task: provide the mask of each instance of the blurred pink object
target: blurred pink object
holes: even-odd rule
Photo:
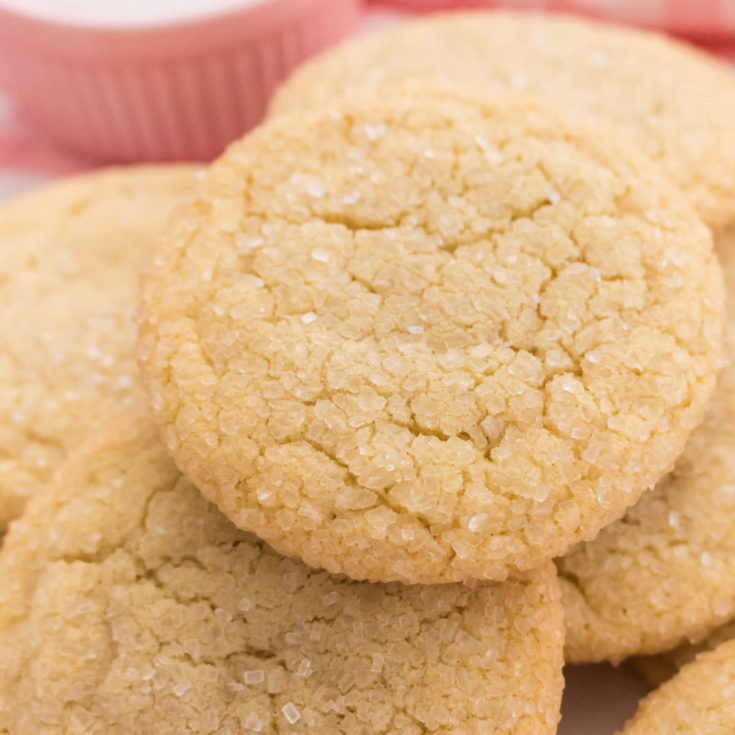
[[[354,28],[360,15],[360,0],[252,0],[218,13],[212,12],[175,22],[119,26],[72,23],[10,9],[0,0],[0,54],[3,58],[5,83],[29,117],[59,143],[100,161],[205,160],[217,156],[226,145],[259,122],[274,88],[302,60],[343,37]]]
[[[506,0],[374,0],[375,4],[388,5],[414,11],[468,8],[506,7],[519,9],[576,12],[604,19],[624,22],[661,30],[700,41],[704,44],[735,48],[735,2],[731,0]]]

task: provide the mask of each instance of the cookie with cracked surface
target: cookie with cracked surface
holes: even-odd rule
[[[375,733],[553,734],[558,723],[562,683],[562,612],[553,564],[504,582],[410,587],[353,582],[278,556],[254,537],[238,530],[181,476],[159,440],[148,416],[121,418],[69,459],[52,486],[32,499],[24,516],[12,524],[0,557],[0,732],[56,735],[125,735],[132,733]]]
[[[271,109],[273,113],[322,105],[349,88],[408,77],[439,78],[450,82],[525,91],[574,112],[578,118],[590,118],[613,127],[664,167],[667,174],[681,187],[702,217],[712,226],[724,224],[735,217],[735,131],[730,121],[735,118],[735,76],[728,67],[694,48],[653,33],[566,16],[495,11],[433,15],[375,35],[353,40],[325,53],[298,69],[277,94]]]
[[[735,731],[735,641],[730,641],[700,656],[693,662],[684,666],[676,676],[646,697],[640,705],[638,711],[622,730],[620,735],[729,735]]]
[[[720,375],[703,424],[694,431],[673,472],[664,478],[617,522],[603,529],[593,541],[579,545],[558,562],[567,620],[566,654],[569,661],[619,660],[635,654],[655,654],[703,637],[735,615],[735,539],[732,532],[732,520],[735,515],[735,228],[717,234],[717,250],[725,276],[727,308],[725,339],[725,366]]]
[[[133,313],[137,300],[139,274],[170,211],[194,191],[194,166],[163,166],[112,170],[65,180],[0,207],[0,332],[3,344],[0,354],[0,531],[20,513],[29,495],[49,480],[55,468],[80,441],[112,412],[142,398],[137,378]]]
[[[534,568],[617,518],[668,470],[702,416],[720,353],[723,301],[721,278],[708,231],[681,196],[649,164],[605,136],[576,128],[558,114],[525,99],[410,84],[344,99],[335,109],[278,117],[234,146],[211,168],[199,200],[178,221],[145,284],[139,345],[144,377],[164,439],[183,472],[240,527],[257,534],[279,551],[355,579],[432,583],[478,578],[503,579],[512,570]]]

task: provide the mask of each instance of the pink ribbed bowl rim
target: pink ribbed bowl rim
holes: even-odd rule
[[[341,38],[359,20],[359,0],[342,1],[336,10],[332,0],[271,0],[265,5],[256,5],[177,24],[116,28],[63,25],[0,11],[0,39],[9,62],[19,64],[15,72],[8,68],[8,88],[15,88],[19,100],[38,126],[64,145],[104,161],[208,159],[259,121],[273,88],[306,56]]]

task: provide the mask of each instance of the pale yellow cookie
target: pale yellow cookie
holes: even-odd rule
[[[20,512],[28,497],[52,476],[54,469],[81,440],[111,414],[141,400],[135,361],[135,329],[133,319],[140,271],[173,208],[194,192],[195,168],[188,166],[162,166],[112,170],[68,179],[0,207],[0,415],[0,531]]]
[[[654,654],[700,638],[735,615],[735,535],[732,528],[735,517],[735,228],[718,234],[717,249],[725,274],[728,306],[725,343],[727,364],[721,373],[703,424],[693,433],[673,472],[666,476],[653,491],[647,494],[619,521],[603,529],[596,539],[575,548],[558,562],[566,611],[568,661],[618,660],[634,654]]]
[[[325,104],[345,89],[408,77],[437,78],[457,83],[528,92],[573,113],[578,120],[597,120],[615,129],[661,164],[669,177],[683,189],[702,217],[712,225],[723,224],[735,217],[735,76],[729,67],[691,47],[656,34],[559,15],[504,12],[475,12],[437,15],[409,22],[389,31],[351,41],[310,61],[295,72],[277,95],[272,106],[273,113]]]
[[[735,730],[735,640],[723,644],[713,651],[701,655],[693,662],[683,667],[679,673],[643,700],[636,714],[626,725],[619,735],[731,735]]]
[[[615,519],[670,468],[701,416],[712,389],[721,344],[723,292],[709,232],[656,168],[603,132],[580,128],[553,111],[511,94],[488,98],[480,91],[455,92],[424,84],[410,84],[346,98],[328,110],[277,117],[233,147],[211,168],[198,201],[175,224],[144,289],[140,346],[144,377],[164,440],[184,473],[235,522],[289,555],[357,579],[430,583],[476,578],[503,579],[511,570],[534,568]]]
[[[24,517],[12,524],[0,557],[0,732],[16,735],[192,735],[202,733],[229,735],[302,733],[312,735],[460,733],[467,735],[553,735],[558,721],[562,682],[562,613],[553,564],[505,582],[431,587],[356,583],[278,556],[263,543],[238,530],[177,472],[147,417],[130,417],[113,423],[62,467],[56,482],[32,500]]]

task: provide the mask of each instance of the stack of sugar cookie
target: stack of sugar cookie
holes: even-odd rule
[[[700,53],[658,36],[556,16],[482,12],[433,16],[345,45],[307,64],[280,90],[269,119],[201,173],[189,166],[121,169],[64,182],[0,210],[0,524],[8,529],[0,556],[0,734],[88,734],[248,733],[546,735],[557,731],[564,664],[645,656],[641,664],[658,681],[692,653],[659,654],[703,639],[735,615],[735,404],[735,306],[724,298],[735,277],[735,74]],[[726,643],[687,666],[646,700],[625,734],[735,732],[735,644]]]

